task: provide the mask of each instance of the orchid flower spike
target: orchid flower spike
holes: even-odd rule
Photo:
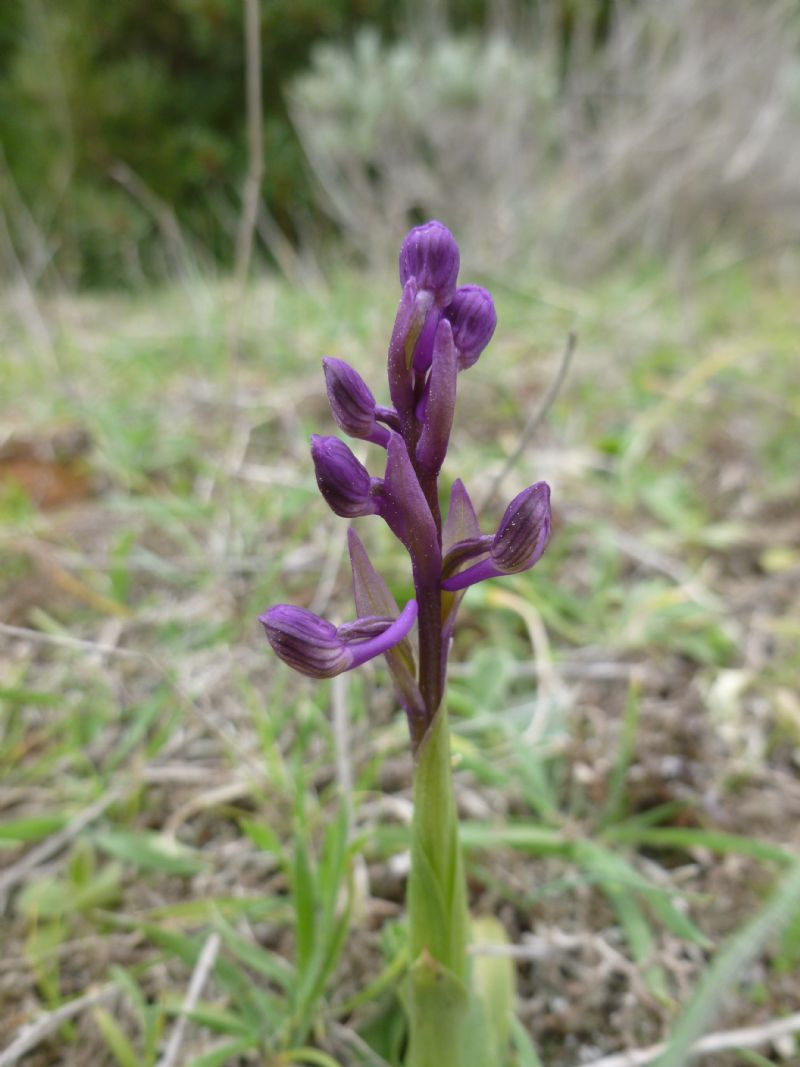
[[[461,254],[451,232],[439,221],[430,221],[411,230],[400,248],[399,266],[402,294],[389,345],[387,366],[390,406],[382,406],[358,372],[343,360],[327,357],[323,361],[328,399],[335,424],[348,435],[380,447],[384,474],[375,478],[342,440],[334,436],[312,435],[311,450],[319,490],[334,513],[349,519],[378,515],[408,552],[415,595],[401,612],[354,531],[348,539],[358,619],[338,627],[304,609],[280,604],[260,616],[267,638],[278,656],[300,672],[318,678],[332,677],[380,654],[385,654],[398,702],[407,714],[414,751],[418,753],[442,701],[451,636],[464,590],[478,581],[528,570],[541,558],[551,533],[550,489],[540,481],[518,494],[508,506],[495,533],[483,536],[465,485],[456,479],[444,523],[440,508],[439,478],[454,426],[458,373],[473,366],[492,338],[498,320],[492,298],[482,286],[457,285]],[[410,635],[416,621],[419,632],[415,650]]]

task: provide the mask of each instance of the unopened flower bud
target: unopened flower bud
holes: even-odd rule
[[[550,536],[551,526],[550,489],[546,482],[539,482],[524,490],[512,500],[502,518],[497,531],[488,544],[486,538],[478,538],[453,547],[448,557],[448,567],[459,562],[456,551],[463,546],[462,559],[488,548],[488,557],[444,580],[441,587],[448,591],[457,591],[488,578],[529,570],[541,558]]]
[[[436,305],[444,307],[450,302],[456,289],[456,283],[460,262],[460,253],[453,234],[439,221],[430,221],[411,230],[403,241],[399,259],[401,284],[405,285],[409,278],[415,278],[418,289],[432,292]]]
[[[459,370],[467,369],[475,363],[493,336],[497,321],[496,312],[492,298],[488,291],[478,285],[467,285],[458,288],[452,300],[444,310],[443,315],[452,325],[454,342],[458,353]]]
[[[504,513],[491,547],[491,558],[503,573],[514,573],[528,569],[541,557],[550,535],[551,527],[550,488],[546,482],[539,482],[524,490],[513,499]]]
[[[278,656],[291,667],[304,674],[318,678],[330,678],[347,669],[353,657],[332,624],[306,609],[289,605],[276,605],[258,618],[265,630],[268,641]]]
[[[376,401],[371,391],[359,374],[343,360],[327,357],[322,360],[329,402],[333,416],[339,428],[352,437],[368,440],[385,446],[388,442],[390,432],[387,428],[376,423]]]
[[[321,493],[328,504],[337,515],[348,518],[378,513],[378,505],[372,493],[373,481],[368,472],[345,443],[336,437],[311,435],[311,452],[315,467],[317,483]]]
[[[276,605],[259,617],[269,642],[278,656],[295,670],[312,677],[329,678],[356,667],[388,651],[405,638],[413,626],[417,617],[417,602],[411,599],[397,618],[365,617],[337,629],[333,624],[306,609],[289,605]]]

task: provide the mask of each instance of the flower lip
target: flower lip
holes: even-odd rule
[[[373,482],[367,470],[354,455],[347,445],[337,437],[331,436],[311,435],[311,453],[315,468],[317,483],[321,493],[333,511],[338,515],[348,518],[377,513],[378,505],[371,491]]]
[[[457,243],[448,228],[435,219],[414,228],[408,233],[401,246],[399,262],[401,284],[405,285],[410,278],[414,277],[418,288],[433,293],[435,301],[440,307],[447,306],[456,290],[456,283],[460,262],[460,255]]]
[[[497,322],[497,317],[493,299],[486,289],[476,285],[465,285],[457,289],[452,300],[444,310],[443,315],[452,325],[454,342],[458,353],[459,370],[467,369],[475,363],[493,336]]]

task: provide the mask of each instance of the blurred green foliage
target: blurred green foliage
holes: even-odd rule
[[[163,250],[154,196],[172,211],[192,243],[212,260],[225,262],[230,255],[246,161],[242,0],[29,0],[6,0],[0,7],[0,106],[3,153],[0,198],[16,248],[37,275],[47,263],[68,283],[116,282],[157,273]],[[399,5],[381,0],[261,0],[265,118],[265,202],[283,229],[295,235],[312,209],[312,195],[301,152],[288,121],[282,87],[304,65],[316,41],[343,39],[366,23],[388,36],[396,32]],[[468,0],[459,5],[467,18],[478,19],[485,4]],[[113,177],[122,163],[135,178],[122,184]]]
[[[0,204],[15,253],[33,282],[49,272],[66,284],[113,284],[162,275],[179,226],[192,254],[208,264],[230,262],[246,162],[242,0],[4,0],[0,7]],[[289,238],[329,225],[316,208],[313,185],[288,116],[283,87],[306,65],[316,43],[349,40],[363,26],[373,26],[387,41],[403,33],[425,34],[432,9],[418,0],[261,0],[264,97],[265,206]],[[457,32],[489,26],[497,6],[487,0],[451,0],[438,8]],[[552,0],[566,50],[573,34],[575,0]],[[588,5],[601,21],[609,0],[582,0],[581,11]],[[517,15],[533,14],[547,4],[519,3]]]

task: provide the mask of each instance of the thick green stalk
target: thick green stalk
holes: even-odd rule
[[[465,881],[459,841],[451,762],[447,713],[444,704],[439,709],[418,752],[415,773],[411,857],[412,863],[408,889],[410,956],[412,962],[409,993],[410,1043],[406,1067],[464,1067],[464,1037],[468,1008],[467,985],[467,961],[468,919]]]

